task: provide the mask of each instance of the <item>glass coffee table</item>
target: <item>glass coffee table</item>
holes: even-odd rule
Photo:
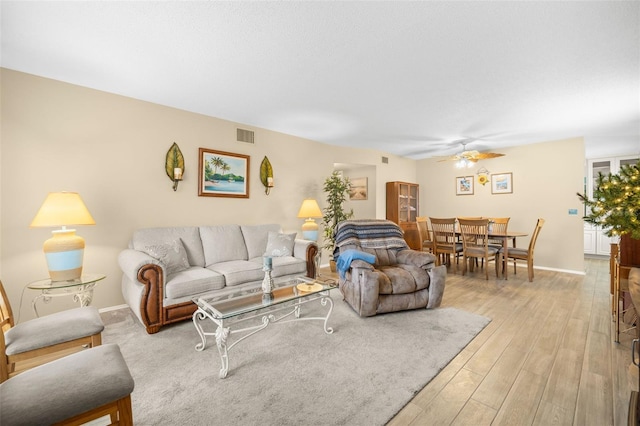
[[[229,359],[228,352],[237,344],[273,323],[283,323],[292,321],[313,320],[323,321],[323,329],[326,334],[333,334],[333,329],[327,325],[333,309],[333,302],[328,291],[336,287],[333,283],[318,281],[304,277],[300,277],[288,282],[282,283],[269,294],[264,294],[260,288],[252,293],[243,292],[221,296],[201,297],[192,299],[199,306],[192,318],[201,340],[194,348],[198,351],[202,351],[206,348],[207,336],[214,336],[221,360],[220,378],[225,378],[229,370]],[[301,317],[302,306],[319,300],[321,306],[328,306],[327,316],[315,317]],[[216,326],[215,332],[205,332],[201,322],[206,319],[212,321]],[[239,338],[228,345],[228,338],[234,334],[241,334]],[[260,323],[251,326],[251,320]]]

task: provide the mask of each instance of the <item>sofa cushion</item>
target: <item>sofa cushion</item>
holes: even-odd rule
[[[306,261],[292,256],[284,256],[280,257],[274,257],[272,260],[272,278],[290,275],[298,275],[305,276],[307,272]],[[261,266],[263,261],[261,256],[256,258],[250,260]]]
[[[178,239],[162,244],[157,244],[145,246],[141,250],[161,262],[165,269],[167,275],[182,271],[190,267],[186,251],[180,239]]]
[[[296,233],[288,234],[269,231],[268,236],[267,243],[264,255],[273,257],[292,256],[293,254],[293,250],[295,242]]]
[[[262,263],[251,262],[244,260],[234,260],[232,261],[222,262],[207,266],[207,268],[220,274],[224,275],[226,286],[232,286],[248,282],[262,280],[265,274],[262,268]]]
[[[167,278],[165,288],[165,298],[172,299],[193,295],[213,290],[221,289],[225,287],[225,277],[214,271],[200,267],[192,267],[188,269],[177,273]]]
[[[281,228],[279,224],[265,224],[261,225],[244,225],[240,227],[243,235],[248,255],[247,259],[252,259],[256,257],[260,257],[264,255],[266,249],[269,232],[280,232]]]
[[[238,260],[247,260],[248,258],[245,242],[239,225],[219,225],[221,226],[200,227],[200,235],[201,235],[206,267],[223,262]]]
[[[139,251],[143,251],[143,247],[159,244],[164,244],[173,240],[180,239],[187,253],[190,266],[205,266],[205,261],[202,243],[198,227],[163,227],[161,228],[145,228],[134,231],[129,247]]]

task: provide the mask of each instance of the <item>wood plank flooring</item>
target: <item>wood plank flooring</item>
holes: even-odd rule
[[[520,267],[516,276],[511,268],[508,281],[485,278],[482,270],[463,276],[449,271],[442,306],[451,306],[489,317],[493,320],[475,339],[389,422],[390,426],[417,425],[626,425],[630,391],[638,381],[632,382],[629,370],[632,335],[621,335],[621,343],[614,343],[608,260],[589,258],[585,260],[586,276],[538,270],[532,283],[528,283],[526,269]]]

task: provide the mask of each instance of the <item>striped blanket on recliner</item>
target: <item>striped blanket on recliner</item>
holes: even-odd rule
[[[402,231],[397,224],[388,220],[372,219],[366,220],[346,220],[338,224],[335,236],[335,244],[337,248],[351,244],[370,249],[407,249],[409,248],[404,239]]]

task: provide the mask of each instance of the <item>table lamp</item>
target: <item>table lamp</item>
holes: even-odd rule
[[[29,227],[54,227],[61,226],[62,229],[52,231],[53,237],[45,241],[43,247],[48,266],[49,274],[52,281],[63,281],[79,279],[82,273],[83,258],[85,243],[83,238],[75,234],[75,229],[67,229],[65,225],[95,225],[95,222],[78,193],[72,192],[49,193]]]
[[[317,241],[318,237],[318,225],[313,218],[319,218],[323,217],[322,212],[318,205],[317,201],[314,199],[305,199],[302,204],[297,216],[299,218],[307,218],[302,226],[302,235],[305,240]]]

